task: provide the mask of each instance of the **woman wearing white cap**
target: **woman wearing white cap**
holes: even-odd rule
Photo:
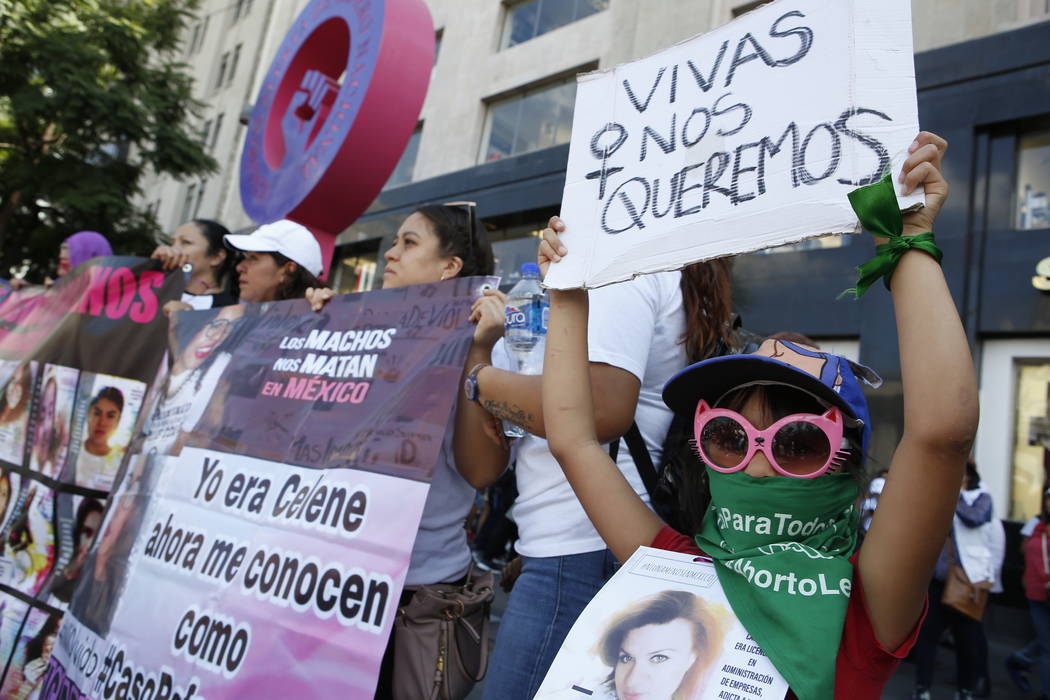
[[[228,235],[224,238],[226,246],[244,255],[235,268],[237,274],[242,302],[262,302],[301,298],[305,295],[307,289],[325,287],[318,279],[323,269],[321,248],[311,232],[300,224],[287,220],[280,220],[260,227],[252,233],[245,235]]]

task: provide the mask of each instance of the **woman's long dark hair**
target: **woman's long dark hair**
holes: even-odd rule
[[[59,627],[60,617],[56,614],[51,614],[45,622],[38,633],[27,643],[25,655],[26,662],[42,658],[44,645],[47,637],[56,635]]]
[[[226,247],[225,238],[230,234],[230,230],[218,222],[207,218],[196,218],[189,222],[194,225],[208,243],[208,255],[214,255],[220,251],[226,251],[226,256],[215,271],[215,281],[218,282],[218,287],[235,299],[240,295],[240,289],[236,283],[233,270],[237,265],[236,255]]]
[[[477,220],[475,210],[465,205],[428,205],[419,208],[413,213],[419,213],[429,221],[438,237],[441,255],[446,257],[455,256],[462,260],[463,266],[457,276],[491,275],[494,270],[494,257],[491,244],[484,226]]]
[[[732,319],[732,301],[731,258],[719,258],[714,260],[689,265],[682,269],[680,286],[686,319],[686,328],[681,341],[686,348],[687,364],[692,364],[716,355],[734,351]]]
[[[320,280],[301,265],[280,253],[264,253],[273,257],[278,268],[282,267],[285,263],[290,262],[294,263],[296,267],[295,271],[280,284],[276,291],[276,301],[304,298],[308,288],[328,288],[328,285]]]
[[[219,287],[232,296],[235,300],[239,298],[239,286],[235,280],[234,269],[236,265],[235,255],[225,247],[224,240],[225,236],[230,235],[230,231],[223,225],[213,220],[205,219],[195,219],[190,222],[195,224],[208,245],[207,255],[214,255],[221,251],[227,253],[216,271],[216,276]]]
[[[718,355],[738,351],[733,325],[731,271],[731,258],[720,258],[715,260],[692,264],[682,269],[680,283],[686,327],[680,342],[685,346],[687,365]],[[692,433],[690,417],[676,415],[664,441],[662,458],[663,474],[653,498],[672,507],[677,515],[669,525],[689,536],[697,533],[710,500],[706,469],[691,444]]]

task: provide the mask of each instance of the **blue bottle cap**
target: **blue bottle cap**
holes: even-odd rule
[[[532,276],[537,278],[540,274],[540,270],[538,264],[534,262],[524,262],[520,268],[520,272],[523,277],[527,277]]]

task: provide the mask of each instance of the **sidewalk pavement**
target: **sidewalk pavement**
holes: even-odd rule
[[[1025,645],[1034,636],[1027,609],[996,604],[993,599],[986,612],[984,622],[989,644],[989,665],[991,685],[989,700],[1033,700],[1038,696],[1038,669],[1034,669],[1027,675],[1037,691],[1025,694],[1012,684],[1005,670],[1005,659],[1013,651]],[[955,692],[955,657],[954,650],[942,644],[938,653],[932,692],[932,700],[953,700]],[[883,700],[909,700],[913,689],[915,669],[912,663],[905,661],[885,688],[882,696]],[[496,594],[492,611],[493,620],[491,642],[494,643],[501,615],[506,605],[507,596],[498,586],[499,576],[497,572]],[[485,685],[494,684],[498,687],[499,679],[487,676],[471,693],[466,700],[481,700]]]

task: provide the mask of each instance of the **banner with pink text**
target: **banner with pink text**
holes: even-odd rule
[[[129,459],[130,447],[150,385],[154,381],[166,350],[167,322],[161,310],[165,302],[178,299],[183,287],[182,274],[166,276],[153,263],[137,258],[111,257],[92,259],[66,274],[51,288],[0,289],[0,582],[0,696],[7,698],[37,698],[61,620],[79,578],[112,489]]]
[[[134,454],[87,560],[41,684],[42,698],[239,698],[244,697],[371,698],[394,617],[428,488],[446,434],[471,337],[470,308],[485,277],[336,297],[318,314],[302,300],[176,313],[171,328],[171,369],[149,398],[141,432],[131,446]]]

